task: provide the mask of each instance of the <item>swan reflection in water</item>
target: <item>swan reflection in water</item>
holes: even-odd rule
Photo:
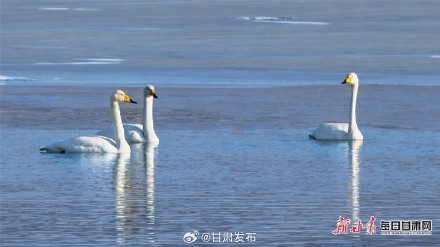
[[[130,240],[138,242],[142,241],[155,242],[154,226],[155,224],[155,204],[154,171],[155,149],[158,144],[138,144],[132,146],[131,159],[129,154],[119,154],[116,161],[115,176],[116,204],[116,221],[117,239],[118,243],[123,243]]]
[[[145,149],[143,154],[145,158],[146,164],[146,174],[147,196],[147,206],[146,204],[147,212],[146,216],[147,218],[147,224],[148,224],[147,228],[149,231],[147,238],[148,242],[154,242],[154,235],[155,213],[155,192],[154,173],[155,169],[154,165],[155,153],[155,149],[158,145],[158,143],[152,143],[148,144],[144,144]]]
[[[360,206],[359,199],[360,188],[359,184],[360,180],[359,176],[360,170],[360,165],[359,152],[362,146],[363,142],[360,140],[349,141],[349,161],[352,168],[351,173],[351,194],[350,207],[352,210],[352,215],[351,222],[356,224],[359,219],[359,210]]]

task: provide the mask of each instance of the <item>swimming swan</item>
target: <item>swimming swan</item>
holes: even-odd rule
[[[324,123],[318,126],[318,127],[309,137],[313,139],[328,140],[363,140],[363,136],[358,127],[356,121],[356,105],[359,82],[357,75],[354,73],[349,73],[346,78],[342,83],[351,85],[352,92],[350,112],[350,123]]]
[[[102,136],[82,136],[60,141],[50,145],[40,148],[40,151],[52,153],[80,153],[91,152],[100,153],[104,152],[113,153],[126,153],[130,152],[130,147],[124,137],[124,130],[120,113],[119,102],[127,102],[137,104],[130,97],[121,90],[117,90],[116,92],[112,93],[110,97],[111,115],[115,128],[113,129],[116,136],[115,140]]]
[[[154,129],[153,120],[153,98],[158,98],[155,92],[155,86],[149,85],[144,88],[144,104],[143,121],[143,125],[137,124],[124,124],[125,138],[128,143],[159,143],[159,139],[155,133]],[[112,138],[114,137],[114,133],[111,126],[106,129],[100,131],[95,134]]]

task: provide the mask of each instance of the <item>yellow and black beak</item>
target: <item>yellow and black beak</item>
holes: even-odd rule
[[[137,102],[133,101],[128,95],[124,95],[124,102],[132,103],[137,104]]]
[[[154,97],[154,98],[158,98],[156,94],[155,95],[155,90],[154,89],[150,89],[150,95]]]
[[[348,76],[346,78],[341,84],[350,84],[352,79],[352,77]]]

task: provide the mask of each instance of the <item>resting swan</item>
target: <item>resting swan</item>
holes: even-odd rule
[[[113,130],[116,136],[115,140],[102,136],[82,136],[60,141],[44,147],[40,148],[40,151],[52,153],[96,153],[126,153],[130,152],[130,147],[124,137],[124,130],[120,113],[119,102],[127,102],[137,104],[130,97],[121,90],[117,90],[116,92],[112,93],[110,97],[111,115],[113,123],[115,127]]]
[[[128,143],[159,143],[159,139],[155,133],[153,121],[153,98],[158,98],[155,92],[155,86],[149,85],[144,88],[144,100],[143,125],[137,124],[124,124],[125,138]],[[112,138],[114,137],[114,133],[111,126],[106,129],[97,132],[97,135],[100,135]]]
[[[349,73],[346,78],[341,84],[350,84],[352,91],[350,113],[350,123],[324,123],[318,126],[318,127],[309,137],[313,139],[328,140],[362,140],[363,136],[358,127],[356,121],[356,105],[359,82],[357,75],[354,73]]]

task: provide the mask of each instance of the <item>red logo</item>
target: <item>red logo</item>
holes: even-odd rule
[[[356,224],[352,225],[351,229],[349,226],[352,220],[348,219],[343,218],[345,217],[339,216],[339,218],[336,224],[336,229],[331,234],[338,235],[342,233],[347,234],[348,229],[350,229],[349,232],[352,233],[360,233],[361,229],[365,229],[366,234],[373,235],[371,234],[376,233],[376,226],[374,223],[375,219],[374,215],[370,217],[370,221],[366,224],[362,224],[361,220],[359,219]]]

